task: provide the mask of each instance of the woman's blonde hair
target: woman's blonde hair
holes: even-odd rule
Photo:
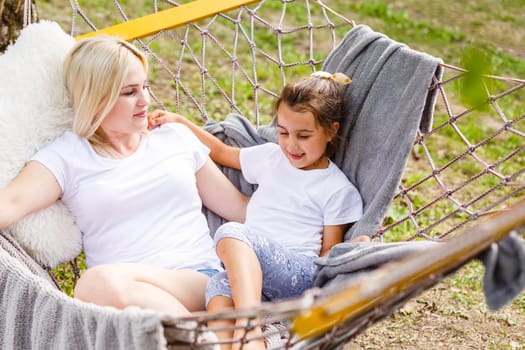
[[[99,153],[108,153],[109,145],[100,126],[103,120],[113,107],[119,96],[130,66],[134,59],[138,58],[144,66],[144,69],[147,73],[147,60],[144,54],[133,45],[116,37],[101,35],[97,35],[77,42],[69,52],[64,63],[64,79],[66,88],[71,98],[74,111],[73,131],[78,135],[86,138]]]

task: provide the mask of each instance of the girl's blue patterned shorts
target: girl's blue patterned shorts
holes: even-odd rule
[[[284,246],[278,242],[259,235],[253,234],[247,225],[230,222],[219,227],[214,237],[215,246],[223,238],[233,238],[244,242],[252,248],[259,260],[262,271],[262,301],[280,300],[301,295],[306,290],[312,287],[316,268],[314,262],[318,257],[300,254]],[[218,295],[232,297],[229,281],[225,271],[221,271],[212,276],[208,283],[206,293],[206,304],[214,297]]]

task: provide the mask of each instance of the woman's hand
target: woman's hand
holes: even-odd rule
[[[184,116],[174,113],[162,110],[156,110],[148,114],[148,129],[151,130],[163,124],[168,123],[172,123],[176,122],[185,124],[189,122]]]

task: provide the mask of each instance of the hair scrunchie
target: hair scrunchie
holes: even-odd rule
[[[324,71],[316,71],[311,74],[311,76],[323,79],[328,79],[332,80],[337,83],[337,84],[342,86],[350,84],[352,80],[347,76],[343,73],[338,73],[340,72],[332,73],[334,74]]]

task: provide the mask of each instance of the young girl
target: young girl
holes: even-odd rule
[[[362,213],[362,201],[358,191],[339,168],[330,159],[340,142],[338,132],[344,108],[342,86],[350,82],[349,78],[339,73],[315,72],[312,76],[289,83],[284,88],[275,106],[279,144],[269,143],[241,149],[227,145],[180,115],[161,111],[151,113],[150,118],[153,126],[168,122],[179,122],[187,125],[210,150],[210,157],[219,164],[241,170],[247,182],[259,185],[248,203],[245,224],[230,222],[220,226],[214,237],[217,253],[227,271],[219,273],[210,278],[207,289],[207,309],[211,312],[231,307],[240,309],[253,307],[263,300],[268,301],[289,298],[299,295],[312,286],[316,268],[314,262],[320,256],[326,255],[334,245],[343,241],[344,234],[351,224],[359,219]],[[265,344],[250,342],[250,347],[263,348]],[[367,241],[369,237],[363,236],[356,240]],[[224,338],[232,334],[221,334]]]

